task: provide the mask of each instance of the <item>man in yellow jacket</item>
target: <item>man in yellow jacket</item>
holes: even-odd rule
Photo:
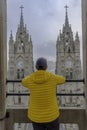
[[[52,73],[46,71],[47,67],[47,60],[44,58],[39,58],[36,62],[36,67],[37,71],[36,71],[30,75],[26,77],[22,80],[22,85],[30,90],[30,98],[28,110],[28,116],[29,118],[32,122],[34,130],[59,130],[59,125],[58,120],[60,113],[59,114],[59,109],[58,102],[56,96],[56,86],[61,84],[65,83],[65,78],[62,76],[56,75]]]

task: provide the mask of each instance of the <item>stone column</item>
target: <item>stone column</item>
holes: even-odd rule
[[[4,118],[6,114],[5,106],[6,96],[6,70],[7,66],[6,65],[7,61],[6,58],[7,60],[6,47],[6,41],[7,43],[6,38],[6,0],[0,0],[0,130],[5,130],[5,125]]]
[[[85,81],[85,86],[84,87],[85,91],[85,95],[86,107],[86,130],[87,128],[87,0],[82,0],[82,31],[83,45],[83,74]]]

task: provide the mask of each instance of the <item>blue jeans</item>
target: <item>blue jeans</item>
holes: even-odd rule
[[[32,122],[34,130],[59,130],[59,119],[58,118],[54,120],[55,121],[44,123],[40,123]]]

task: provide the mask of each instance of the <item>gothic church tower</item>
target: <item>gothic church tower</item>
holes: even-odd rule
[[[29,34],[27,30],[26,25],[24,25],[23,12],[23,8],[21,5],[21,11],[20,22],[18,26],[15,40],[13,39],[12,30],[11,32],[9,42],[9,61],[8,68],[9,66],[8,75],[8,79],[13,80],[20,80],[24,78],[26,76],[30,74],[34,71],[33,54],[33,48],[31,36]],[[9,82],[8,87],[8,92],[20,93],[27,92],[29,91],[20,84],[22,83],[18,83],[10,84]],[[25,96],[25,97],[18,96],[14,97],[14,95],[12,100],[12,98],[8,98],[8,104],[12,106],[16,104],[17,105],[21,104],[23,105],[27,104],[27,102],[29,101],[25,100],[29,98]]]
[[[63,26],[62,31],[60,29],[59,35],[57,39],[56,48],[56,74],[59,74],[65,76],[66,79],[72,79],[77,80],[82,79],[81,63],[80,56],[80,42],[78,34],[78,33],[77,31],[74,39],[73,34],[71,27],[71,24],[70,26],[68,18],[67,9],[69,7],[65,6],[66,10],[65,18],[65,22]],[[62,87],[58,87],[57,91],[61,93],[79,93],[83,91],[82,83],[65,83],[67,84],[60,86]],[[76,96],[74,97],[69,97],[69,96],[67,97],[63,96],[65,97],[60,97],[60,105],[62,106],[83,106],[83,104],[81,105],[82,101],[81,103],[82,99],[81,98]]]
[[[14,42],[13,38],[12,33],[11,31],[9,42],[9,79],[21,79],[26,76],[32,73],[33,71],[33,47],[32,43],[31,36],[29,36],[26,26],[26,25],[24,26],[23,14],[22,9],[24,7],[21,7],[21,11],[20,24],[19,23],[16,35],[16,39]]]

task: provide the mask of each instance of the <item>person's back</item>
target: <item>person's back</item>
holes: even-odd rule
[[[29,87],[30,93],[30,100],[28,112],[28,116],[33,122],[34,129],[37,130],[35,126],[36,126],[37,123],[42,123],[46,124],[47,122],[47,124],[51,122],[55,122],[53,121],[56,120],[59,116],[59,111],[58,102],[56,96],[56,86],[59,84],[63,84],[65,82],[65,78],[61,76],[56,75],[46,71],[47,67],[47,63],[46,59],[42,58],[39,58],[36,63],[36,65],[37,71],[33,73],[29,76],[23,79],[22,82],[23,86],[27,87],[28,89]],[[38,129],[40,130],[39,127]]]

